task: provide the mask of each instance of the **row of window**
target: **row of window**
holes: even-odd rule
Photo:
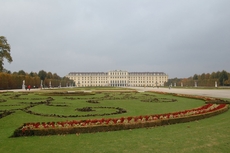
[[[146,81],[146,83],[163,83],[165,81],[158,81],[160,82],[155,81],[157,82],[153,81]],[[130,81],[130,83],[145,83],[145,81]]]
[[[104,77],[100,78],[102,77],[91,78],[87,77],[89,78],[84,77],[80,78],[80,77],[75,78],[77,77],[70,77],[70,79],[76,79],[81,80],[79,79],[85,80],[83,79],[88,80],[95,80],[99,79],[100,80],[115,79],[120,79],[118,78],[122,79],[126,79],[126,78],[127,77],[112,77],[108,78]],[[162,79],[167,79],[167,77],[146,77],[148,78],[142,77],[129,77],[131,78],[127,78],[127,79],[131,80],[135,80],[140,79],[138,80],[143,80],[147,79],[148,81],[148,79],[153,80],[154,78],[159,79],[157,78]]]
[[[109,86],[115,86],[113,87],[122,86],[127,86],[140,87],[154,87],[154,85],[149,85],[141,84],[127,85],[123,84],[125,85],[110,84]],[[93,86],[102,87],[106,86],[108,85],[103,85],[99,84],[91,85],[87,84],[85,85],[80,85],[80,87],[95,87]],[[161,86],[163,85],[158,85]]]
[[[122,86],[126,86],[141,87],[150,87],[159,86],[163,86],[163,84],[154,85],[152,84],[146,84],[148,85],[144,84],[109,84],[110,87],[111,86],[116,86],[114,87],[118,86],[117,87]],[[109,85],[104,84],[83,84],[78,86],[82,87],[86,87],[99,86],[108,86]]]
[[[164,74],[154,74],[156,73],[152,74],[137,74],[139,73],[135,74],[118,74],[120,73],[115,74],[109,73],[111,74],[73,74],[71,73],[67,75],[72,76],[92,76],[90,77],[99,76],[121,76],[119,75],[126,76],[151,76],[155,75],[153,76],[159,75],[157,76],[162,75],[166,75]]]
[[[109,73],[109,75],[128,75],[128,73],[124,73],[120,72],[122,73]]]
[[[161,72],[135,72],[119,71],[110,71],[108,72],[88,72],[84,73],[83,71],[83,73],[79,72],[72,72],[67,75],[72,76],[113,76],[111,75],[118,76],[116,75],[122,76],[120,75],[125,76],[151,76],[155,75],[153,76],[158,75],[158,76],[161,75],[166,75],[165,73]]]
[[[106,84],[109,82],[105,81],[82,81],[81,83],[84,84],[85,82],[85,84],[89,83],[87,84],[92,83],[90,84],[95,83],[100,83],[98,84],[104,83],[102,84],[106,83]],[[126,81],[112,81],[109,83],[116,84],[126,84]],[[128,83],[145,83],[145,81],[131,81]],[[163,81],[156,82],[152,81],[146,81],[146,83],[157,83],[155,84],[159,83],[163,83]],[[77,84],[81,84],[79,83],[81,82],[77,82]]]

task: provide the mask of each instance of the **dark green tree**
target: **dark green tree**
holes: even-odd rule
[[[13,61],[10,53],[10,46],[7,42],[7,40],[4,36],[0,36],[0,72],[1,72],[3,71],[4,59],[8,59],[6,60],[10,63]]]
[[[38,73],[38,77],[39,75],[40,79],[44,81],[47,75],[47,72],[43,70],[40,70]]]
[[[24,70],[20,70],[19,72],[18,70],[18,75],[26,75],[26,72]]]
[[[53,78],[53,74],[50,72],[48,72],[46,76],[47,79],[52,79]]]
[[[61,79],[61,77],[56,74],[58,73],[54,73],[53,75],[53,79]]]
[[[218,71],[216,73],[216,78],[219,78],[220,77],[220,73],[222,72]]]
[[[34,72],[30,72],[29,76],[30,75],[32,77],[36,76],[35,75],[35,73]]]
[[[195,74],[194,73],[193,80],[198,80],[198,76],[199,75]]]
[[[201,80],[204,80],[205,78],[205,73],[202,73],[200,77]]]
[[[213,79],[217,79],[217,77],[216,72],[212,72],[210,78]]]
[[[224,70],[221,72],[220,73],[219,79],[220,85],[224,86],[224,83],[227,79],[228,81],[228,73]]]

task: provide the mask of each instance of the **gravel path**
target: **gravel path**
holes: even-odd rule
[[[180,93],[185,94],[198,95],[212,97],[225,98],[229,98],[230,100],[230,89],[186,89],[170,88],[172,89],[164,88],[160,88],[142,87],[129,87],[127,88],[135,89],[139,91],[159,91],[173,93]],[[11,91],[15,92],[24,91],[28,91],[30,90],[16,89],[14,90],[0,90],[0,92]],[[32,89],[29,91],[36,91],[41,89]]]
[[[18,89],[4,90],[0,90],[0,92],[24,92],[35,91],[42,90],[39,88],[35,89],[32,89],[28,90],[22,89]]]
[[[212,97],[225,98],[229,98],[230,100],[230,89],[186,89],[170,88],[172,89],[164,88],[156,88],[144,87],[146,88],[142,87],[128,87],[134,89],[135,89],[139,91],[159,91],[173,93],[180,93],[185,94],[198,95]]]

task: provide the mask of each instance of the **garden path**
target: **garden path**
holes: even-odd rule
[[[230,89],[186,89],[170,88],[172,89],[166,88],[158,88],[154,87],[156,88],[148,87],[128,87],[134,89],[135,89],[139,91],[156,91],[172,93],[176,93],[187,94],[196,95],[212,97],[223,98],[229,98],[230,100]]]

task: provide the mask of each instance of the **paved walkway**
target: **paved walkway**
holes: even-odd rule
[[[198,95],[211,97],[224,98],[229,98],[230,100],[230,89],[186,89],[170,88],[172,89],[164,88],[159,88],[143,87],[128,87],[134,89],[135,89],[139,91],[159,91],[173,93],[180,93],[185,94]]]
[[[28,90],[22,89],[18,89],[4,90],[0,90],[0,92],[9,92],[7,91],[11,92],[9,91],[14,92],[21,92],[26,91],[24,92],[28,91],[26,92],[31,91],[37,91],[42,89],[38,88],[36,89],[32,89]]]
[[[159,91],[173,93],[180,93],[185,94],[198,95],[211,97],[224,98],[229,98],[230,100],[230,89],[186,89],[170,88],[172,89],[164,88],[160,88],[142,87],[126,87],[128,88],[135,89],[139,91]],[[20,89],[15,89],[13,90],[0,90],[0,92],[12,91],[15,92],[24,91],[28,91],[30,90]],[[41,89],[32,89],[29,91],[36,91]]]

